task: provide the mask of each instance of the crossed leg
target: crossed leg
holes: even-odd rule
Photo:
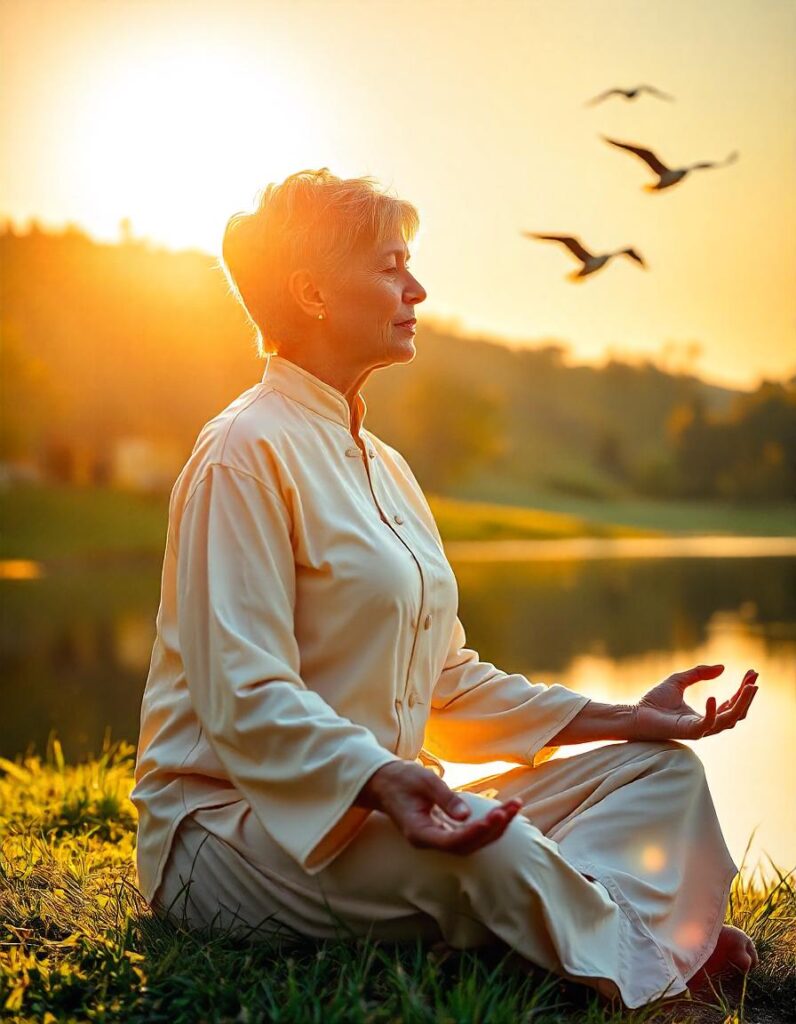
[[[349,934],[395,939],[414,937],[442,938],[455,948],[472,948],[500,939],[537,965],[621,998],[629,1007],[685,991],[687,979],[707,961],[720,935],[730,882],[737,870],[725,846],[698,757],[687,747],[674,743],[616,743],[531,768],[525,766],[457,788],[479,818],[500,800],[519,795],[523,808],[500,839],[466,857],[411,846],[383,813],[373,812],[352,842],[322,872],[308,876],[270,837],[245,802],[193,812],[180,826],[156,900],[166,907],[190,878],[189,922],[197,926],[233,920],[253,928],[265,918],[309,936],[336,936],[342,921]]]
[[[587,754],[548,762],[530,774],[522,768],[469,784],[468,789],[503,800],[518,795],[524,802],[524,812],[550,837],[558,841],[563,854],[574,863],[585,864],[593,855],[603,866],[597,877],[607,882],[615,898],[634,900],[638,911],[650,884],[659,890],[665,885],[667,858],[680,865],[680,910],[674,903],[676,872],[668,871],[671,905],[668,926],[657,934],[663,945],[668,935],[673,958],[690,989],[696,993],[708,984],[709,978],[747,972],[759,963],[753,941],[740,929],[722,925],[726,896],[720,895],[737,871],[724,843],[698,756],[684,744],[672,743],[626,743],[603,746]],[[632,789],[627,786],[630,774],[647,759],[651,770],[637,776]],[[598,842],[595,837],[596,814],[605,818],[606,831]],[[695,903],[703,908],[701,925],[699,912],[682,914]],[[721,910],[711,928],[711,902]],[[599,778],[606,765],[610,765],[609,775]],[[702,865],[693,856],[701,857],[710,854]],[[605,800],[599,812],[589,810]],[[651,905],[650,922],[657,917]],[[666,765],[665,782],[660,770]]]

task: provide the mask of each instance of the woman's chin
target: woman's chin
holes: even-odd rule
[[[395,362],[404,362],[412,360],[416,354],[416,348],[414,342],[414,335],[406,335],[403,337],[393,337],[390,347],[390,352],[391,356]]]

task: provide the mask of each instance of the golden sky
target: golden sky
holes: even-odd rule
[[[0,212],[22,225],[30,216],[53,228],[75,221],[102,239],[117,238],[119,219],[130,217],[135,235],[217,253],[226,217],[250,205],[258,188],[302,168],[326,166],[341,176],[371,175],[419,208],[423,228],[413,248],[414,271],[429,293],[421,312],[458,320],[462,330],[521,344],[557,339],[571,346],[571,361],[601,362],[609,352],[633,359],[701,345],[695,371],[707,379],[743,388],[796,373],[796,3],[792,0],[207,0],[0,0]],[[655,179],[639,160],[600,141],[600,134],[650,147],[673,166],[741,153],[727,168],[697,171],[669,191],[649,195],[641,187]],[[577,286],[565,279],[579,265],[561,246],[521,238],[521,230],[575,234],[595,253],[634,245],[651,266],[647,272],[623,256]],[[648,96],[587,107],[583,102],[606,88],[649,82],[677,98],[672,104]]]

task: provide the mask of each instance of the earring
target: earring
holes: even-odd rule
[[[324,319],[324,315],[323,313],[319,313],[317,319],[321,320]]]

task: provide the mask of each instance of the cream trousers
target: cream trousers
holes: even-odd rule
[[[662,995],[677,995],[714,949],[725,915],[730,885],[738,870],[725,844],[699,757],[689,747],[673,741],[612,743],[532,768],[523,766],[457,788],[477,819],[499,801],[519,796],[523,807],[501,838],[466,857],[412,846],[384,813],[372,812],[360,833],[328,867],[310,877],[270,837],[245,802],[192,812],[179,826],[152,908],[193,929],[213,925],[234,930],[289,931],[312,937],[366,936],[396,940],[415,938],[442,939],[455,948],[474,948],[500,939],[534,964],[636,1007]]]

